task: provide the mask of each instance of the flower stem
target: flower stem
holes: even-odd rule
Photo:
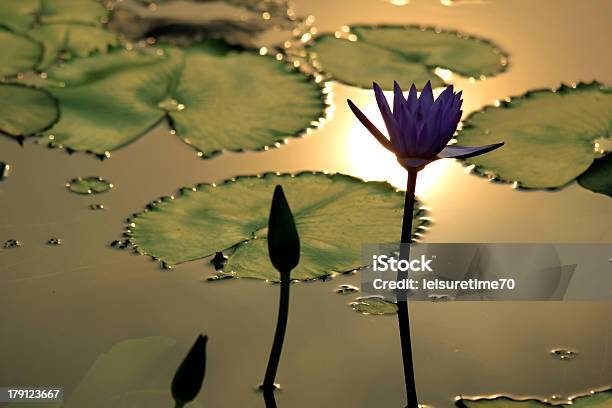
[[[268,408],[277,408],[277,407],[274,395],[272,391],[264,391],[264,394],[263,392],[265,407]]]
[[[261,387],[264,392],[272,392],[275,388],[274,382],[280,358],[286,329],[288,317],[290,286],[291,281],[289,272],[285,273],[281,273],[280,292],[280,298],[277,324],[272,347],[263,383]]]
[[[409,316],[406,291],[398,292],[397,312],[399,327],[405,383],[407,400],[408,403],[407,408],[418,408],[418,401],[417,397],[414,373]],[[413,213],[415,202],[415,193],[417,174],[417,169],[409,169],[403,217],[401,239],[400,254],[400,259],[409,259],[412,230]],[[398,280],[407,278],[407,271],[398,271]]]

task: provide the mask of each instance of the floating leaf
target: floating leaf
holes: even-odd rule
[[[119,44],[116,35],[103,29],[102,24],[109,17],[109,12],[100,2],[93,0],[1,0],[0,5],[0,26],[6,27],[11,31],[25,36],[14,38],[13,42],[5,41],[0,33],[0,51],[3,56],[0,66],[0,75],[11,75],[21,71],[32,69],[45,69],[56,60],[61,52],[66,52],[65,56],[86,56],[98,51],[103,52],[109,47]],[[25,37],[38,42],[33,43]]]
[[[9,28],[14,31],[26,31],[36,24],[49,24],[66,23],[86,25],[94,25],[101,26],[104,19],[108,18],[109,12],[101,3],[95,0],[3,0],[0,4],[0,24]]]
[[[40,132],[51,126],[57,119],[59,115],[59,111],[57,103],[51,95],[45,91],[15,84],[0,84],[0,132],[16,138],[21,139],[25,136]]]
[[[612,128],[612,93],[609,88],[595,82],[588,84],[581,84],[573,88],[563,86],[556,91],[544,90],[531,91],[522,96],[502,104],[500,108],[488,107],[467,118],[458,138],[460,145],[479,145],[501,140],[505,142],[505,146],[486,155],[467,159],[468,163],[473,163],[481,173],[489,174],[503,180],[517,181],[520,186],[528,188],[558,188],[572,181],[587,170],[595,158],[602,155],[594,150],[594,141],[599,138],[609,136]]]
[[[119,41],[116,35],[99,27],[94,27],[82,25],[58,24],[51,24],[42,26],[32,30],[28,33],[30,37],[45,45],[44,46],[44,51],[41,61],[36,66],[37,69],[42,70],[46,69],[54,63],[60,53],[64,59],[69,59],[69,57],[85,57],[93,53],[105,53],[112,47],[119,45]]]
[[[454,32],[436,30],[432,28],[423,29],[413,26],[355,26],[345,38],[337,38],[332,34],[326,34],[316,38],[310,49],[314,54],[314,59],[321,64],[323,70],[331,75],[338,81],[364,88],[370,88],[373,81],[390,90],[395,79],[401,84],[425,84],[429,79],[435,87],[443,84],[443,80],[434,74],[434,69],[439,67],[467,76],[475,77],[495,75],[505,70],[507,58],[490,42],[479,39],[466,37]]]
[[[457,407],[462,408],[538,408],[557,407],[588,408],[607,408],[612,406],[612,390],[597,392],[590,395],[579,397],[572,400],[571,404],[550,404],[533,399],[525,400],[516,400],[505,397],[498,397],[490,399],[483,398],[471,400],[469,399],[461,399],[456,402]]]
[[[2,59],[0,63],[0,77],[12,76],[28,70],[38,62],[41,56],[41,46],[26,37],[19,35],[0,27],[0,55],[2,55]]]
[[[294,176],[267,174],[260,177],[241,177],[218,186],[200,185],[195,189],[183,189],[176,199],[165,198],[149,205],[149,210],[131,219],[132,242],[141,251],[170,264],[175,264],[211,256],[221,249],[229,258],[223,270],[238,277],[247,277],[277,281],[280,276],[269,261],[266,239],[270,201],[275,185],[282,185],[291,207],[300,237],[301,252],[299,265],[292,271],[291,278],[302,280],[327,277],[330,273],[351,271],[361,265],[361,242],[395,242],[400,236],[405,195],[384,182],[366,182],[342,174],[302,173]],[[232,253],[225,250],[232,247],[236,250]],[[419,222],[415,222],[414,230],[418,230]],[[416,209],[414,216],[418,217],[421,213]]]
[[[212,154],[224,149],[235,150],[262,148],[296,134],[321,116],[324,106],[320,87],[303,74],[290,70],[288,65],[253,51],[237,50],[219,41],[209,41],[186,49],[171,47],[134,51],[116,50],[107,54],[76,60],[48,71],[48,80],[38,83],[53,93],[60,102],[62,115],[58,123],[49,131],[56,143],[74,150],[103,154],[132,142],[161,120],[167,118],[176,129],[178,136],[201,151]]]
[[[81,178],[81,177],[73,179],[65,185],[71,191],[78,194],[85,194],[102,193],[107,191],[113,187],[113,185],[102,178],[93,176],[91,177]]]
[[[602,158],[595,160],[588,170],[577,178],[578,183],[583,187],[588,189],[597,193],[605,194],[612,197],[612,154],[608,154]]]
[[[350,303],[351,308],[355,311],[362,314],[367,315],[380,315],[397,314],[397,308],[396,304],[383,298],[376,296],[369,296],[367,297],[361,297]]]

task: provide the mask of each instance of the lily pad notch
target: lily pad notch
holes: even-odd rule
[[[534,189],[559,190],[578,180],[580,185],[595,192],[612,196],[612,188],[608,177],[612,173],[610,152],[598,152],[595,148],[595,142],[601,138],[610,139],[612,132],[612,89],[594,81],[590,83],[580,83],[569,86],[564,84],[556,89],[540,89],[529,91],[521,96],[509,98],[470,114],[463,122],[463,126],[456,138],[459,145],[470,145],[500,139],[507,141],[505,147],[488,155],[465,159],[466,163],[474,166],[474,172],[495,181],[513,183],[516,188],[528,190]]]
[[[444,30],[438,27],[410,25],[355,25],[350,28],[348,32],[324,33],[313,38],[307,46],[313,66],[326,74],[327,78],[336,80],[345,84],[369,89],[373,81],[382,84],[392,84],[395,79],[401,83],[426,83],[429,79],[435,88],[448,82],[435,72],[437,68],[448,70],[455,74],[480,79],[500,74],[507,70],[509,63],[509,55],[490,40],[452,30]]]
[[[302,256],[300,264],[292,273],[292,280],[324,280],[337,274],[353,272],[361,267],[361,234],[373,242],[384,242],[401,229],[401,211],[404,195],[386,182],[366,182],[355,177],[339,174],[330,175],[319,172],[303,172],[298,174],[267,173],[257,176],[240,176],[218,184],[200,184],[195,187],[180,189],[178,196],[166,196],[149,204],[144,211],[128,219],[128,225],[124,233],[125,240],[112,243],[115,247],[131,249],[137,253],[149,256],[166,268],[185,262],[209,258],[221,251],[228,257],[222,271],[217,272],[217,277],[252,278],[276,282],[280,279],[268,258],[266,243],[269,196],[276,184],[282,185],[294,207],[293,212],[302,238]],[[421,234],[429,223],[422,208],[416,208],[413,214],[415,221],[413,231],[415,237]]]

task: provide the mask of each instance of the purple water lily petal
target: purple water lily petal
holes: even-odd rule
[[[397,122],[391,111],[387,101],[381,88],[377,83],[373,83],[373,88],[375,93],[375,97],[380,111],[389,134],[392,145],[398,145],[398,140],[401,136],[401,131]]]
[[[424,87],[418,100],[423,116],[426,116],[434,102],[432,87],[429,80]]]
[[[406,106],[410,113],[414,115],[416,112],[418,104],[417,94],[417,90],[416,86],[412,83],[407,99]]]
[[[463,159],[473,157],[487,153],[500,147],[505,144],[502,142],[498,143],[480,146],[471,147],[463,146],[447,146],[437,155],[441,158],[454,158]]]
[[[350,99],[347,99],[347,102],[351,110],[354,114],[359,120],[368,130],[385,148],[389,150],[394,151],[393,146],[389,140],[384,135],[356,106]]]

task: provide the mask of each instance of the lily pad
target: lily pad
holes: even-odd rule
[[[604,194],[612,197],[612,154],[609,153],[602,158],[595,160],[588,170],[577,178],[578,183],[583,187],[588,189],[594,192]]]
[[[502,103],[500,107],[488,107],[467,117],[458,137],[460,145],[477,145],[500,141],[505,141],[504,147],[488,154],[465,160],[475,165],[477,171],[507,181],[516,181],[519,186],[527,188],[559,188],[574,180],[588,169],[596,158],[602,156],[594,148],[594,141],[602,137],[609,137],[612,127],[612,93],[610,88],[594,82],[589,84],[579,84],[575,88],[563,86],[554,91],[548,90],[531,91],[508,102]],[[594,185],[594,179],[599,180],[606,173],[596,169],[587,185]]]
[[[279,276],[269,260],[266,237],[268,219],[273,190],[276,184],[282,185],[293,213],[300,236],[301,246],[300,264],[292,271],[291,279],[302,280],[323,278],[331,274],[351,271],[361,266],[361,242],[393,242],[400,237],[404,199],[404,194],[383,182],[366,182],[342,174],[302,173],[294,176],[269,174],[261,176],[240,177],[217,186],[204,184],[192,189],[183,189],[178,197],[159,200],[149,205],[149,210],[139,214],[130,221],[131,242],[141,252],[157,258],[170,265],[208,257],[222,250],[229,258],[224,267],[225,275],[278,281]],[[422,212],[415,209],[414,217],[418,219]],[[417,220],[414,227],[415,232],[420,225]]]
[[[256,149],[272,145],[298,133],[323,114],[324,105],[321,88],[306,76],[290,68],[287,64],[256,52],[233,48],[222,42],[213,40],[184,49],[169,46],[136,51],[116,50],[109,53],[76,60],[48,71],[48,79],[37,83],[53,94],[60,102],[62,113],[60,120],[48,133],[56,144],[78,151],[88,151],[100,155],[123,146],[137,139],[158,122],[167,118],[175,128],[179,137],[206,155],[211,155],[223,149],[233,150]]]
[[[107,191],[111,189],[114,185],[99,177],[87,177],[85,178],[76,178],[71,180],[66,186],[70,191],[79,194],[85,194],[102,193]]]
[[[6,77],[15,75],[21,72],[30,70],[39,60],[41,56],[41,46],[37,43],[23,36],[0,27],[0,53],[3,57],[0,63],[0,77]]]
[[[383,298],[376,296],[369,296],[367,297],[361,297],[350,303],[351,308],[355,311],[362,314],[367,315],[388,315],[397,313],[397,305],[394,303]]]
[[[462,408],[534,408],[561,407],[584,408],[606,408],[612,406],[612,391],[611,389],[594,393],[591,395],[583,396],[573,399],[571,404],[550,404],[533,399],[525,400],[516,400],[505,397],[498,397],[489,399],[485,398],[471,400],[469,399],[461,399],[456,402],[457,407]]]
[[[63,59],[69,59],[72,57],[86,57],[93,53],[106,53],[111,48],[119,45],[119,41],[115,34],[98,27],[72,24],[48,24],[32,30],[28,33],[30,37],[44,45],[44,51],[40,62],[36,66],[37,69],[44,70],[53,64],[61,54]]]
[[[445,82],[433,73],[436,68],[448,69],[461,75],[475,77],[496,75],[504,70],[507,64],[507,56],[489,41],[465,36],[455,32],[409,26],[357,26],[351,28],[350,34],[337,38],[333,33],[318,36],[310,47],[314,60],[320,64],[322,69],[338,81],[364,88],[370,88],[373,81],[391,89],[394,80],[407,84],[413,83],[424,84],[430,79],[433,86],[440,86]]]
[[[3,41],[0,34],[0,51],[3,57],[0,67],[0,73],[8,71],[11,75],[25,70],[34,69],[45,69],[56,60],[61,53],[65,59],[71,56],[85,56],[97,51],[104,52],[108,47],[118,45],[118,39],[115,34],[105,30],[102,25],[109,18],[109,12],[102,3],[94,0],[3,0],[0,4],[0,26],[5,27],[16,35],[23,35],[37,43],[22,38],[19,42],[30,41],[29,47],[19,48],[17,42],[11,42]],[[16,56],[21,63],[18,70],[15,70]]]
[[[59,111],[56,100],[46,91],[15,84],[0,84],[0,132],[21,140],[26,136],[41,132],[50,127],[59,118]]]

